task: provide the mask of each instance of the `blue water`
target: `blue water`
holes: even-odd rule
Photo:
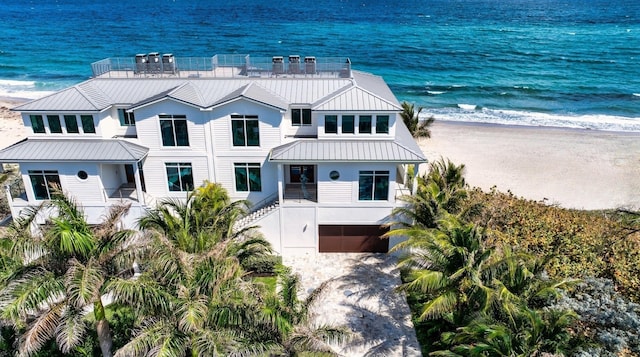
[[[91,75],[90,63],[108,57],[124,57],[147,52],[173,53],[177,57],[235,53],[265,56],[296,54],[306,56],[350,57],[353,67],[383,76],[399,99],[417,103],[438,119],[532,125],[577,127],[611,130],[640,131],[640,0],[628,0],[280,0],[276,1],[246,0],[114,0],[108,1],[58,0],[3,0],[0,4],[0,97],[36,97],[85,80]]]

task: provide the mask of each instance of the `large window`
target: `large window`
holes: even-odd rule
[[[81,115],[81,121],[84,133],[95,133],[95,129],[94,120],[92,115]]]
[[[124,109],[118,109],[118,114],[121,127],[122,126],[135,126],[135,120],[134,113],[132,112],[128,112]]]
[[[194,188],[193,180],[192,167],[191,163],[165,163],[166,168],[169,191],[192,191]]]
[[[184,115],[159,115],[163,146],[189,146],[189,141],[186,116]]]
[[[231,115],[232,121],[232,126],[233,146],[260,146],[259,133],[259,121],[257,115]]]
[[[58,171],[52,170],[29,170],[28,172],[32,186],[35,198],[38,200],[42,200],[51,199],[55,192],[61,190],[60,181]]]
[[[342,118],[342,133],[349,133],[353,134],[354,132],[354,116],[352,115],[343,115]]]
[[[74,115],[64,115],[64,119],[67,133],[79,133],[78,125],[76,116]]]
[[[301,126],[301,125],[305,126],[310,125],[312,124],[311,115],[311,109],[292,109],[292,125],[295,126]]]
[[[236,191],[241,192],[261,192],[261,177],[260,164],[256,163],[235,163],[234,168]]]
[[[60,119],[61,118],[57,115],[48,115],[47,118],[48,123],[49,127],[51,133],[62,133],[62,129]]]
[[[380,116],[376,116],[376,133],[383,133],[388,134],[389,132],[389,116],[387,115],[378,115]]]
[[[337,126],[338,128],[337,121],[337,116],[335,115],[326,115],[325,118],[325,133],[337,133]]]
[[[359,117],[359,133],[371,133],[372,125],[372,116],[370,115],[362,115],[360,116]]]
[[[359,200],[388,200],[389,176],[389,171],[360,171],[359,176]]]
[[[45,133],[45,128],[43,119],[42,115],[30,115],[30,119],[32,128],[34,133]]]

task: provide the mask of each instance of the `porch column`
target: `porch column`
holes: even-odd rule
[[[418,182],[419,170],[420,164],[418,163],[419,164],[414,164],[414,175],[412,183],[412,195],[415,195],[417,191]]]
[[[132,166],[133,166],[133,170],[136,187],[136,193],[138,198],[138,202],[146,205],[145,197],[143,195],[142,186],[139,172],[138,163],[139,162],[134,162]]]
[[[277,164],[278,185],[278,200],[280,203],[280,205],[282,205],[284,201],[283,202],[284,192],[284,175],[283,164]]]

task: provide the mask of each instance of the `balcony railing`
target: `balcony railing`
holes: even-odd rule
[[[138,55],[134,57],[120,57],[108,58],[92,63],[93,77],[110,78],[165,78],[174,77],[185,78],[218,77],[224,78],[231,77],[313,77],[347,78],[351,77],[351,63],[348,58],[332,57],[323,58],[294,56],[284,57],[260,57],[252,58],[248,55],[232,54],[223,54],[210,57],[175,57],[169,54],[161,55],[155,53],[147,55]]]

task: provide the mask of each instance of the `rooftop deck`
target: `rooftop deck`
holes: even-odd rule
[[[171,54],[150,53],[133,57],[122,57],[108,58],[92,63],[93,78],[221,78],[252,77],[267,78],[274,77],[307,78],[311,77],[332,78],[351,78],[351,61],[347,58],[324,58],[292,56],[257,57],[251,59],[249,55],[216,55],[212,57],[175,57]]]

